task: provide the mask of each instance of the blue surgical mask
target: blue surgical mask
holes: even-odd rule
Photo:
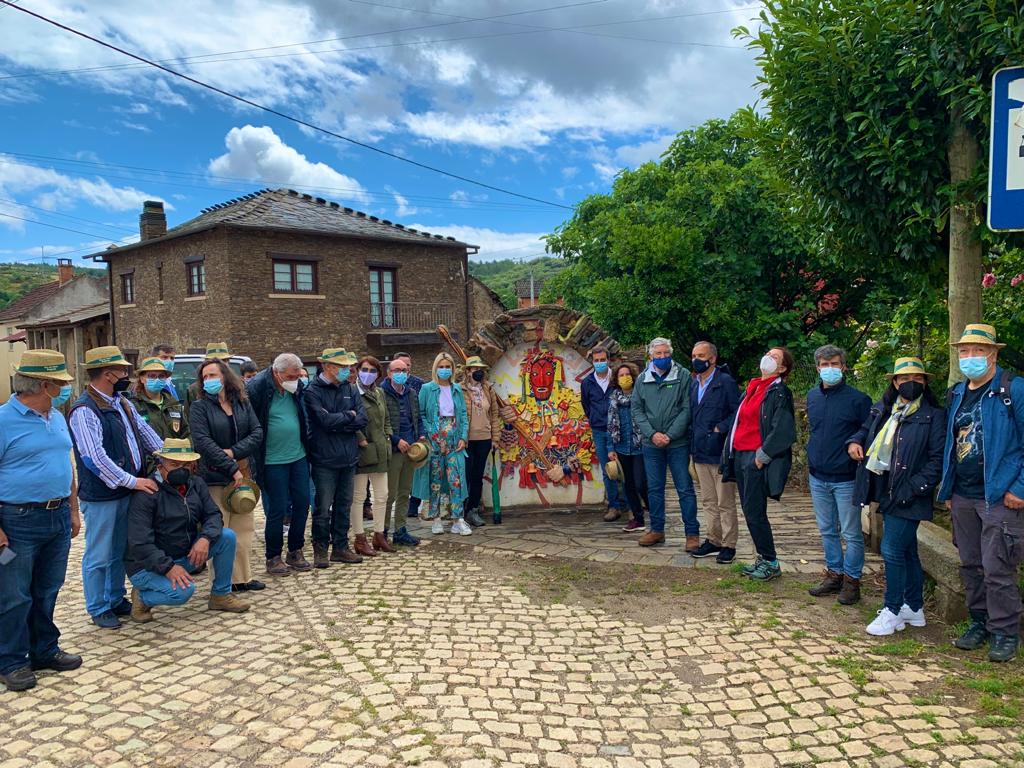
[[[828,368],[819,369],[819,375],[823,383],[828,386],[833,386],[841,382],[843,378],[843,372],[841,369],[833,367],[826,367]]]
[[[652,359],[652,363],[655,367],[661,371],[666,371],[670,369],[673,361],[671,357],[667,357],[663,358],[658,358]]]
[[[51,400],[51,406],[54,408],[59,408],[70,399],[72,392],[72,385],[67,384],[62,386],[59,395]]]
[[[404,371],[395,372],[392,377],[394,383],[399,386],[404,386],[408,379],[408,373]]]
[[[987,357],[969,357],[959,359],[959,370],[969,379],[976,379],[981,377],[987,372],[989,365]]]
[[[350,366],[339,366],[339,367],[336,373],[336,377],[338,381],[345,381],[349,378],[350,374]]]
[[[212,395],[217,395],[223,390],[223,384],[222,380],[212,379],[203,382],[203,388],[206,393]]]
[[[174,369],[175,362],[172,358],[171,360],[163,360],[161,361],[166,369],[171,373]]]
[[[453,373],[452,369],[448,368],[438,368],[437,371],[437,377],[442,380],[445,381],[450,379]]]
[[[602,361],[596,362],[593,365],[595,372],[602,375],[608,371],[609,365],[607,361]]]
[[[161,379],[146,379],[145,386],[148,392],[157,393],[166,388],[166,381]]]

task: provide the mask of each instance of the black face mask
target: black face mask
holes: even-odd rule
[[[915,381],[908,381],[899,385],[897,389],[900,396],[908,401],[913,401],[919,398],[923,394],[925,387],[923,383]]]
[[[188,485],[191,474],[187,468],[178,468],[168,472],[166,478],[169,485],[178,486]]]
[[[691,365],[694,372],[698,374],[702,374],[709,369],[710,365],[709,361],[704,360],[696,358],[691,360]]]
[[[483,380],[485,375],[484,371],[477,370],[472,373],[472,377],[475,381],[479,382]]]
[[[122,393],[128,390],[130,383],[130,377],[126,376],[119,379],[114,383],[113,390],[116,393]]]

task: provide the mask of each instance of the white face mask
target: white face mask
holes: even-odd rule
[[[299,383],[297,379],[292,381],[282,381],[281,385],[284,390],[294,395],[297,391]]]
[[[778,362],[770,355],[766,354],[760,361],[760,369],[763,374],[774,374],[778,369]]]

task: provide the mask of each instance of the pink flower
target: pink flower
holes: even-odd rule
[[[997,279],[994,273],[990,272],[985,274],[982,281],[982,287],[987,288],[993,287],[996,283]]]
[[[1015,287],[1024,282],[1024,273],[1020,273],[1013,277],[1010,282],[1011,286]]]
[[[872,339],[866,340],[866,347],[869,349],[876,349],[879,345],[879,341]]]

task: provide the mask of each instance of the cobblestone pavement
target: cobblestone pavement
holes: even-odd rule
[[[935,694],[948,670],[928,654],[912,659],[894,658],[862,635],[842,641],[845,654],[837,658],[837,641],[799,608],[776,607],[767,621],[757,604],[726,604],[700,620],[688,615],[687,600],[705,616],[714,591],[679,597],[677,616],[651,623],[585,604],[547,603],[521,586],[544,561],[476,554],[466,548],[431,544],[417,550],[273,581],[252,599],[253,610],[244,615],[213,614],[199,598],[209,587],[209,574],[202,575],[193,605],[156,611],[155,623],[126,625],[117,632],[94,629],[83,611],[80,574],[72,567],[57,610],[65,648],[85,655],[85,666],[71,674],[41,673],[39,687],[23,694],[0,693],[0,767],[112,766],[309,768],[319,766],[666,768],[798,765],[895,767],[913,765],[980,767],[1011,765],[1023,746],[1008,729],[978,727],[972,709],[957,697]],[[73,547],[72,562],[80,562],[82,538]],[[785,578],[769,586],[781,596]]]
[[[615,524],[603,522],[603,510],[556,509],[505,512],[501,526],[487,525],[459,541],[464,544],[493,550],[597,561],[662,566],[721,569],[712,558],[694,559],[682,551],[685,538],[677,501],[669,500],[666,518],[666,544],[644,549],[637,546],[638,533],[626,533],[621,530],[629,518],[624,514]],[[787,492],[780,502],[770,501],[768,510],[783,570],[818,574],[824,567],[820,539],[809,495]],[[755,553],[740,511],[739,538],[737,545],[737,561],[753,561]],[[869,575],[884,571],[879,555],[867,553],[865,570]],[[409,528],[418,536],[430,537],[430,525],[420,520],[411,520]],[[702,533],[707,530],[703,511],[698,512]],[[490,513],[485,513],[485,520],[490,521]]]

